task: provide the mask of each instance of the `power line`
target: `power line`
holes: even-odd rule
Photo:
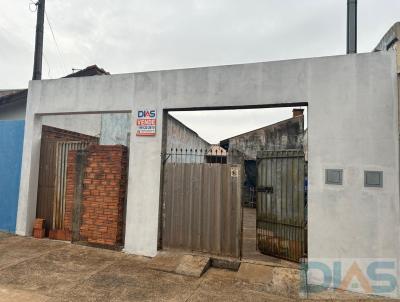
[[[56,46],[59,57],[62,63],[63,68],[65,73],[67,73],[67,69],[61,52],[55,36],[53,29],[48,16],[47,12],[45,12],[46,20],[49,26],[54,42]]]
[[[51,78],[51,70],[50,65],[44,53],[43,52],[43,57],[46,64],[48,68],[48,78]]]

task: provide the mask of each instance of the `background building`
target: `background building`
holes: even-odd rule
[[[301,150],[306,149],[304,146],[304,138],[305,134],[303,109],[293,109],[293,117],[289,119],[248,132],[226,139],[220,142],[220,146],[229,151],[228,154],[228,163],[244,163],[245,173],[243,188],[243,205],[250,207],[255,207],[256,203],[256,179],[257,175],[256,162],[257,155],[260,151],[291,150]]]

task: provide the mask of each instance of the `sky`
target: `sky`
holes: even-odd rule
[[[47,15],[55,36],[56,43],[46,20],[45,27],[43,78],[57,78],[72,72],[72,68],[80,69],[95,64],[114,74],[145,71],[270,61],[286,59],[344,54],[346,47],[346,0],[151,0],[46,0]],[[25,88],[32,74],[36,15],[30,0],[0,0],[2,11],[0,21],[0,89]],[[358,0],[358,52],[370,52],[391,25],[400,19],[400,0]],[[189,126],[199,132],[206,116],[209,125],[221,123],[221,116],[226,122],[226,129],[237,127],[238,119],[230,113],[219,112],[216,118],[212,113],[189,113]],[[266,115],[249,112],[241,119],[244,126],[246,120],[255,119],[259,128],[277,119],[290,117],[291,111],[287,109],[266,109]],[[206,133],[206,139],[217,140]],[[229,135],[228,131],[220,137]]]
[[[196,111],[189,112],[191,111],[170,112],[173,116],[192,129],[196,131],[198,135],[213,144],[219,144],[219,142],[225,139],[250,131],[293,117],[292,108],[300,108],[304,109],[304,123],[307,128],[307,107],[285,107],[283,108],[272,108],[252,109],[230,110]]]

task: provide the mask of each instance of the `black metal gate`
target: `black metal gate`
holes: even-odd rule
[[[305,165],[304,152],[301,150],[284,150],[280,151],[263,151],[258,153],[257,160],[257,247],[262,253],[289,260],[299,262],[301,258],[306,257],[307,236],[306,231],[305,172]]]

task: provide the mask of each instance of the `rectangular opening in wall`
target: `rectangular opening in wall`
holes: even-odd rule
[[[207,110],[167,111],[164,115],[164,131],[162,160],[162,188],[159,239],[159,247],[165,249],[178,249],[259,261],[279,261],[285,259],[297,262],[307,254],[307,166],[308,162],[307,125],[307,106],[296,107],[250,108]]]
[[[383,172],[381,171],[365,171],[364,174],[364,183],[365,187],[383,187]]]
[[[343,184],[343,170],[341,169],[326,169],[325,172],[325,182],[326,184],[341,185]]]
[[[41,116],[42,126],[42,132],[36,218],[45,220],[43,235],[54,239],[85,243],[107,247],[122,247],[124,240],[126,195],[127,189],[128,161],[128,151],[131,126],[131,113],[115,113],[92,114],[50,115]]]

